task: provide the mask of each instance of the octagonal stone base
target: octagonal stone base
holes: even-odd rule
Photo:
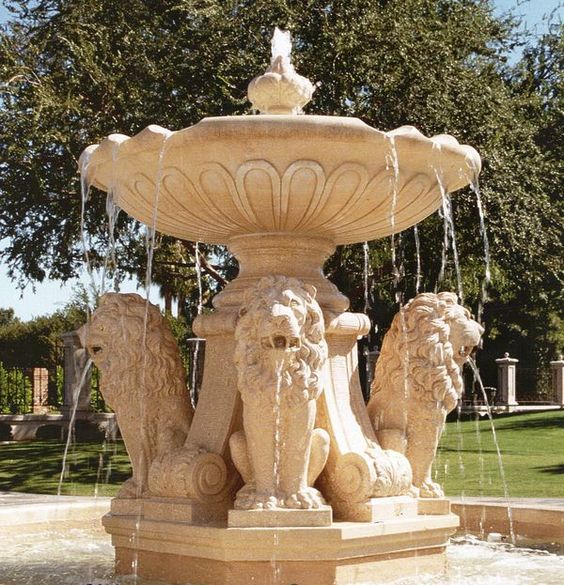
[[[131,574],[135,565],[139,576],[172,584],[211,585],[247,585],[251,583],[289,585],[364,585],[390,582],[401,577],[418,574],[443,574],[446,569],[446,543],[460,522],[455,514],[443,513],[444,507],[440,510],[436,508],[412,517],[397,517],[379,522],[336,522],[326,527],[248,528],[227,528],[226,521],[218,520],[201,526],[112,513],[105,516],[103,522],[116,549],[116,573]]]

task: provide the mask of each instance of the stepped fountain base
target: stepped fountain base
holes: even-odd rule
[[[229,528],[225,517],[211,520],[206,524],[196,525],[181,521],[156,519],[154,500],[144,500],[140,515],[124,514],[118,500],[114,500],[111,513],[105,516],[103,522],[116,550],[116,573],[131,574],[135,566],[139,576],[172,584],[211,585],[266,584],[272,582],[288,585],[348,585],[389,582],[405,576],[420,574],[442,574],[446,569],[446,547],[448,538],[459,525],[458,517],[452,514],[447,500],[419,501],[418,509],[398,505],[397,499],[390,497],[389,518],[378,522],[333,522],[330,526],[267,528],[263,527]],[[174,505],[159,500],[161,506]],[[149,516],[143,514],[143,507],[149,511]]]

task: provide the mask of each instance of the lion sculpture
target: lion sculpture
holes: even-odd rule
[[[238,376],[238,387],[243,403],[243,430],[231,435],[230,446],[232,458],[246,485],[237,494],[235,507],[239,509],[262,509],[285,508],[305,509],[318,508],[325,503],[320,493],[312,486],[325,465],[329,450],[329,435],[322,429],[314,429],[316,410],[316,400],[322,391],[322,370],[328,351],[324,336],[324,322],[321,310],[315,299],[316,289],[296,279],[282,276],[270,276],[261,279],[256,286],[247,291],[235,331],[236,346],[234,358]]]
[[[178,348],[169,326],[157,307],[135,294],[105,293],[90,322],[81,329],[80,338],[101,374],[100,388],[106,404],[114,410],[121,433],[132,464],[132,477],[123,484],[118,497],[139,497],[146,492],[149,469],[153,461],[163,454],[179,448],[184,444],[192,420],[193,412],[185,381],[185,375]]]
[[[438,294],[422,293],[407,303],[395,317],[384,339],[381,353],[377,361],[368,409],[380,443],[386,449],[392,449],[405,454],[411,465],[413,474],[411,495],[431,498],[444,496],[441,487],[431,479],[431,468],[447,414],[455,408],[463,390],[462,368],[474,347],[478,345],[484,330],[458,302],[455,293],[443,292]]]

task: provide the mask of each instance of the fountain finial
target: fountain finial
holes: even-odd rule
[[[259,110],[261,114],[297,114],[302,112],[302,108],[310,101],[315,88],[309,79],[297,74],[291,62],[291,41],[290,32],[275,28],[271,43],[272,53],[270,66],[264,74],[256,77],[251,81],[248,87],[248,98],[254,108]]]

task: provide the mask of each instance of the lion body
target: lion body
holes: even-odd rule
[[[405,454],[411,465],[413,474],[413,493],[425,497],[442,497],[442,490],[431,478],[431,469],[442,430],[448,413],[455,408],[463,390],[462,367],[472,349],[479,343],[483,329],[457,301],[457,297],[452,293],[443,292],[438,294],[422,293],[407,303],[395,317],[384,339],[381,352],[377,362],[368,410],[380,444],[386,449],[392,449]]]
[[[133,497],[142,495],[147,488],[147,477],[150,465],[157,456],[183,445],[191,423],[193,412],[185,382],[184,370],[177,345],[169,326],[157,307],[135,294],[106,293],[101,299],[99,307],[81,333],[84,344],[101,374],[100,389],[107,405],[114,410],[121,433],[132,464],[132,478],[123,485],[120,493],[120,497]]]
[[[232,457],[246,484],[238,494],[235,506],[243,509],[284,507],[293,508],[313,508],[323,504],[322,496],[311,485],[325,464],[328,451],[328,437],[324,430],[314,428],[317,398],[322,390],[322,368],[327,356],[327,346],[325,341],[323,316],[315,298],[315,289],[295,279],[281,276],[264,277],[247,293],[236,328],[235,362],[238,375],[238,387],[243,403],[243,432],[235,433],[230,440]]]

